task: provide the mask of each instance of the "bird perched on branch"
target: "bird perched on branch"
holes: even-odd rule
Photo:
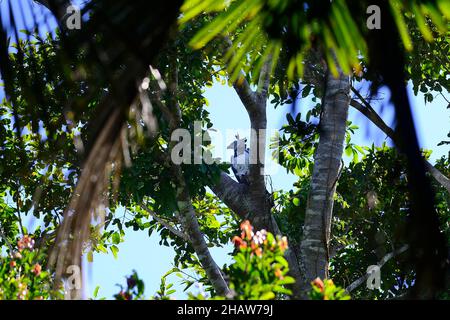
[[[249,184],[249,178],[248,180],[249,170],[249,150],[246,146],[247,138],[240,139],[238,134],[235,136],[236,140],[231,143],[226,149],[233,149],[233,154],[231,157],[231,167],[234,174],[236,178],[239,183]]]

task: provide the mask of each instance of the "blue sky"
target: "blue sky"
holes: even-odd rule
[[[129,230],[126,234],[124,243],[119,245],[120,249],[117,260],[110,254],[95,254],[93,264],[87,264],[85,282],[86,287],[85,294],[90,297],[96,286],[100,286],[99,296],[109,298],[119,290],[115,283],[125,284],[125,276],[130,274],[135,269],[146,284],[146,296],[150,297],[157,291],[161,276],[171,269],[174,255],[171,249],[158,244],[159,238],[155,232],[149,239],[146,231],[136,231]],[[431,156],[432,163],[436,159],[449,152],[449,145],[437,147],[438,143],[445,138],[450,128],[450,110],[446,109],[447,104],[442,97],[437,96],[433,103],[424,105],[423,95],[415,97],[410,90],[414,117],[421,147],[434,150]],[[249,128],[249,119],[237,95],[232,88],[215,83],[213,87],[207,88],[205,94],[210,103],[208,108],[214,128],[224,133],[228,131],[238,132]],[[349,120],[360,127],[352,138],[353,142],[360,145],[381,145],[385,140],[385,136],[361,114],[350,107]],[[285,113],[290,109],[286,106],[281,106],[275,109],[269,104],[268,109],[268,129],[279,129],[285,121]],[[274,189],[280,189],[289,190],[296,179],[295,176],[287,174],[285,170],[281,168],[271,175]],[[393,125],[393,107],[385,102],[389,97],[388,92],[382,91],[383,101],[375,101],[373,105],[387,123]],[[230,262],[230,257],[226,254],[232,250],[230,245],[224,248],[218,248],[212,249],[212,254],[219,265]],[[299,111],[305,114],[307,109],[312,105],[309,99],[299,100]],[[174,282],[177,292],[174,297],[181,298],[185,297],[177,283],[180,279],[174,276],[168,279]],[[14,1],[14,3],[25,3],[24,7],[26,14],[30,17],[27,7],[32,1]],[[5,1],[0,1],[0,12],[5,12]],[[5,96],[0,89],[0,101]],[[54,23],[50,23],[49,27],[54,29]],[[40,8],[36,4],[31,7]],[[42,12],[38,19],[42,19]],[[193,287],[189,290],[196,291]]]

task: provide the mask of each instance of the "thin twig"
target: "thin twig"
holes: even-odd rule
[[[360,95],[359,96],[361,100],[364,105],[353,99],[351,100],[350,105],[359,111],[363,114],[374,124],[391,139],[398,147],[398,139],[396,134],[394,130],[389,127],[384,121],[373,109],[367,101]],[[426,168],[433,178],[441,185],[450,193],[450,179],[441,172],[425,159],[424,160]]]
[[[158,216],[155,212],[151,210],[147,207],[141,204],[140,208],[144,210],[152,216],[152,218],[156,221],[175,235],[185,240],[186,241],[188,241],[188,237],[183,233],[179,230],[178,230],[167,221],[166,221]]]

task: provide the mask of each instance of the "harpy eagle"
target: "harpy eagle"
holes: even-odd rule
[[[233,149],[233,154],[231,157],[231,167],[234,174],[236,178],[239,183],[249,184],[249,178],[248,180],[249,170],[249,150],[246,146],[247,138],[240,139],[238,134],[235,136],[236,140],[231,143],[226,149]]]

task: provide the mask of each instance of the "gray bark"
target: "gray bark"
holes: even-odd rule
[[[167,229],[174,235],[186,241],[189,241],[189,237],[181,231],[176,228],[171,222],[165,220],[159,216],[145,205],[141,204],[140,208],[147,212],[152,218],[162,226]]]
[[[183,234],[187,235],[190,243],[194,249],[199,260],[208,278],[218,295],[225,296],[229,294],[229,289],[227,284],[220,269],[215,262],[211,255],[198,222],[184,178],[181,171],[181,167],[172,165],[172,171],[177,183],[177,203],[179,210],[179,215],[182,222]]]
[[[225,296],[229,294],[229,289],[221,270],[212,257],[200,227],[192,204],[191,197],[182,170],[181,166],[173,164],[175,163],[169,158],[176,141],[171,141],[168,152],[162,156],[164,162],[169,164],[173,179],[176,184],[176,195],[178,210],[177,215],[181,223],[182,233],[187,239],[192,246],[211,284],[218,295]],[[163,110],[163,113],[169,123],[171,133],[180,125],[181,117],[181,111],[177,100],[178,88],[178,72],[176,62],[176,52],[171,52],[172,57],[168,76],[169,80],[168,86],[170,97],[167,106],[161,102],[157,105]]]
[[[265,152],[265,144],[267,123],[266,112],[266,106],[268,91],[271,64],[269,58],[262,68],[256,91],[253,91],[242,73],[233,86],[245,108],[249,116],[252,132],[250,139],[250,164],[249,181],[251,185],[248,186],[238,183],[229,177],[226,173],[222,173],[218,183],[210,186],[213,192],[232,210],[242,219],[249,219],[256,230],[264,229],[276,235],[281,235],[281,232],[271,212],[272,207],[265,184],[264,167],[263,161]],[[297,282],[291,287],[294,298],[300,298],[300,291],[301,275],[299,267],[298,259],[293,250],[289,249],[285,252],[285,257],[289,264],[290,274]],[[226,50],[230,50],[231,46],[231,42],[225,38]]]
[[[349,77],[341,73],[338,78],[334,78],[332,74],[328,71],[326,79],[320,124],[320,136],[314,159],[314,167],[311,179],[311,188],[308,197],[303,234],[303,238],[300,245],[300,261],[304,277],[303,290],[305,294],[310,288],[309,283],[317,277],[323,279],[328,277],[329,249],[334,194],[341,164],[350,99],[350,81]]]
[[[449,193],[450,195],[450,179],[448,178],[444,175],[430,163],[427,161],[425,161],[425,166],[428,171],[434,179],[444,187]]]
[[[247,195],[248,193],[248,187],[244,184],[240,184],[234,180],[224,172],[221,172],[221,176],[219,182],[216,184],[210,185],[211,189],[217,197],[227,205],[239,218],[243,220],[247,218],[247,214],[252,210],[251,204]]]

